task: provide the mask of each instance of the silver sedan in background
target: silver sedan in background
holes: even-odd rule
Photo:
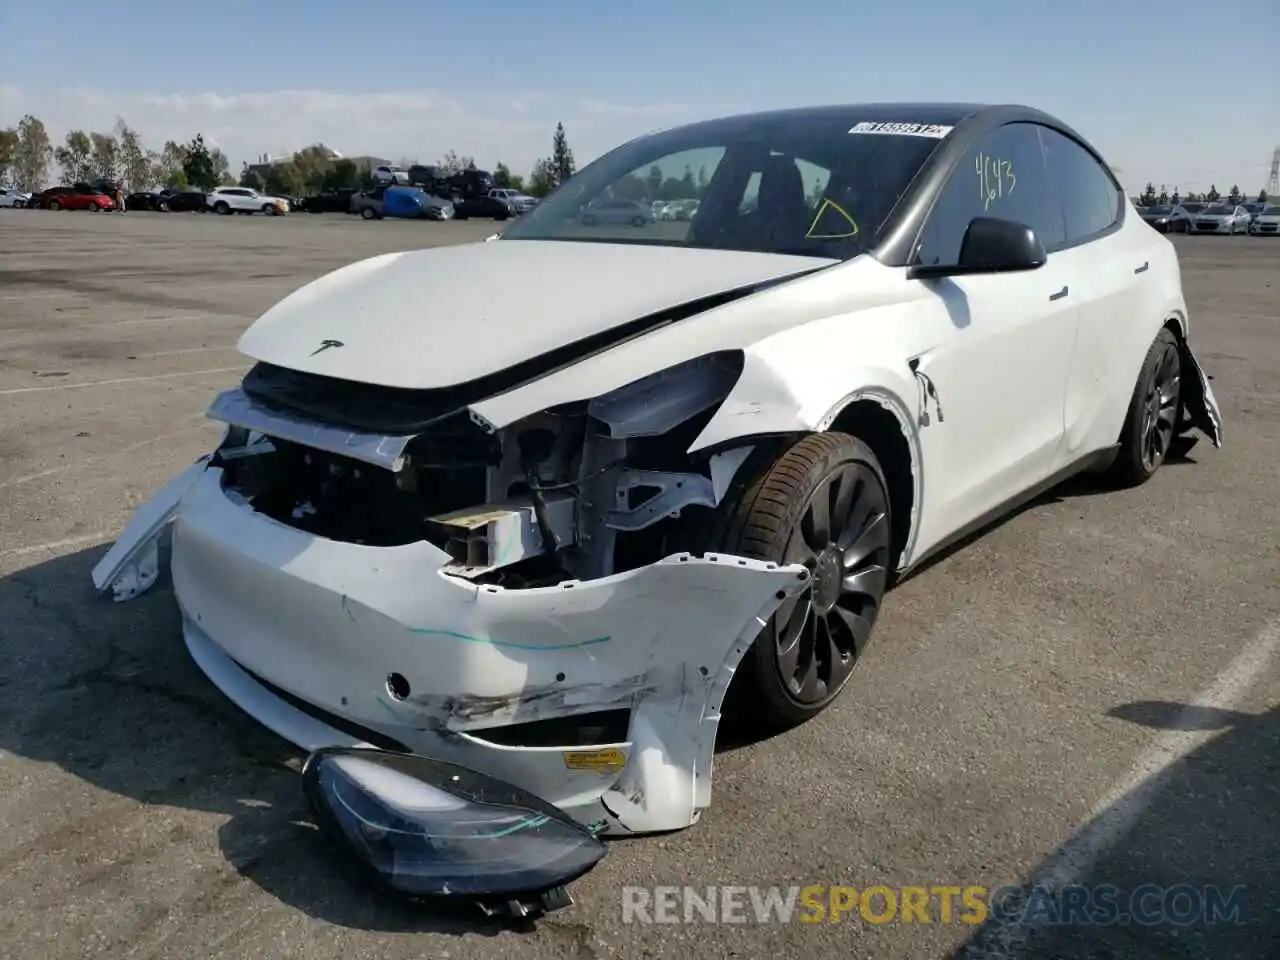
[[[1248,233],[1250,220],[1250,215],[1242,206],[1225,203],[1212,203],[1194,215],[1189,224],[1189,232],[1196,234],[1225,234]]]

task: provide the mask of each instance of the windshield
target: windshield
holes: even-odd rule
[[[1193,213],[1197,213],[1204,209],[1205,204],[1197,202],[1182,203],[1183,208],[1189,212]]]
[[[1204,214],[1221,215],[1229,214],[1233,212],[1233,208],[1227,205],[1221,204],[1211,204],[1202,211]]]
[[[1266,207],[1261,211],[1261,215],[1268,216],[1280,216],[1280,206],[1271,205]]]
[[[867,250],[908,184],[942,140],[932,135],[850,133],[865,118],[850,111],[829,110],[731,118],[687,126],[633,140],[585,167],[503,234],[505,239],[627,243],[692,248],[769,252],[846,259]],[[657,219],[656,213],[682,202],[688,217]]]

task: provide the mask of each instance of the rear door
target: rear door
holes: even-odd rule
[[[923,227],[917,260],[926,264],[957,263],[966,228],[975,217],[998,217],[1031,226],[1049,253],[1045,266],[1025,272],[953,277],[923,282],[945,308],[937,311],[911,363],[920,379],[930,423],[920,433],[925,459],[926,509],[919,542],[931,543],[982,517],[1046,478],[1062,439],[1064,399],[1077,320],[1076,278],[1072,259],[1060,255],[1066,239],[1063,215],[1050,190],[1041,146],[1035,125],[1015,122],[988,133],[955,168]],[[936,404],[927,394],[936,390]]]
[[[1079,313],[1078,335],[1070,355],[1070,376],[1066,391],[1064,442],[1054,462],[1054,470],[1064,469],[1078,459],[1117,442],[1128,401],[1163,306],[1157,279],[1165,274],[1163,263],[1171,249],[1169,243],[1137,217],[1112,173],[1086,146],[1056,130],[1040,127],[1051,185],[1064,213],[1067,241],[1060,255],[1076,275],[1075,298]]]

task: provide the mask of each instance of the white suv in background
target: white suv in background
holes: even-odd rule
[[[410,183],[410,178],[408,172],[398,165],[381,165],[371,170],[371,177],[376,183],[388,185],[395,184],[406,185]]]
[[[207,199],[208,208],[220,214],[243,213],[251,214],[260,212],[271,215],[282,215],[288,213],[288,202],[282,199],[265,195],[251,188],[237,187],[220,187],[209,193]]]

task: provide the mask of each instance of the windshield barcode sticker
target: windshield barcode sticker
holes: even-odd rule
[[[940,139],[945,138],[954,128],[950,126],[903,122],[868,122],[859,122],[849,130],[849,134],[889,135],[914,136]]]

